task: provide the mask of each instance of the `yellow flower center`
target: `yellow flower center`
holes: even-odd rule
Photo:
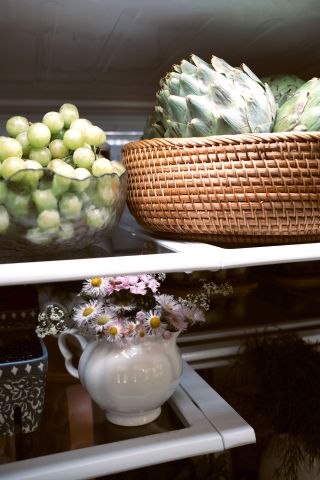
[[[101,315],[98,319],[98,323],[99,325],[103,325],[107,324],[110,320],[110,319],[111,318],[106,315]]]
[[[98,287],[100,286],[102,282],[102,278],[94,277],[96,278],[91,279],[91,285],[94,287]]]
[[[150,319],[150,324],[151,328],[156,329],[160,327],[160,318],[156,316],[152,316]]]
[[[113,336],[117,335],[118,331],[117,327],[116,326],[112,326],[109,330],[109,334]]]
[[[145,335],[145,332],[142,330],[139,331],[139,336],[142,337],[146,336]]]
[[[83,311],[83,314],[82,315],[86,317],[87,316],[91,314],[92,312],[93,314],[94,308],[91,306],[86,307]]]

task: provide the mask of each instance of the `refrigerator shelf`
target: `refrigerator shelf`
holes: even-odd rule
[[[3,263],[0,272],[0,286],[81,280],[92,277],[145,273],[172,272],[188,272],[204,270],[216,271],[226,269],[293,262],[315,261],[320,259],[320,243],[266,246],[228,249],[204,243],[165,240],[154,237],[133,224],[123,222],[106,241],[104,245],[99,245],[100,249],[95,257],[85,252],[77,258],[66,258],[59,260],[52,260],[30,261]]]
[[[122,441],[75,450],[14,462],[0,466],[0,479],[5,480],[43,480],[56,480],[59,476],[65,480],[83,480],[137,468],[148,466],[198,455],[216,452],[255,442],[255,434],[252,428],[233,410],[231,406],[196,373],[188,364],[184,362],[182,379],[180,385],[169,402],[175,413],[183,424],[183,428]]]

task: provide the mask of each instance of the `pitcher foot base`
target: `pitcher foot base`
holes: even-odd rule
[[[117,425],[126,426],[135,426],[144,425],[149,423],[155,420],[160,415],[161,411],[161,407],[141,413],[137,414],[128,414],[112,412],[106,412],[106,418],[112,423]]]

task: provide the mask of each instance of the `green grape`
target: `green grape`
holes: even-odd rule
[[[79,192],[78,194],[83,204],[86,209],[93,208],[93,205],[96,205],[96,203],[90,195],[85,191],[81,191],[83,192]]]
[[[9,118],[7,122],[6,123],[6,129],[8,133],[11,137],[17,137],[20,133],[25,132],[27,131],[29,127],[29,123],[27,119],[27,118],[20,116],[16,116]]]
[[[52,182],[52,190],[53,194],[57,197],[59,197],[62,195],[66,192],[67,192],[71,184],[71,179],[55,175]]]
[[[73,154],[73,160],[75,164],[79,167],[87,169],[91,168],[93,163],[95,160],[95,156],[94,152],[90,149],[86,147],[81,147],[77,149],[76,149]]]
[[[18,157],[9,157],[4,160],[1,166],[1,174],[4,179],[9,179],[13,181],[21,181],[24,175],[24,172],[20,172],[22,173],[17,175],[17,171],[18,172],[25,169],[25,161]],[[14,176],[15,177],[11,178],[10,177]]]
[[[31,160],[25,160],[25,167],[28,171],[24,172],[23,182],[26,184],[33,190],[38,187],[38,183],[40,179],[43,175],[43,171],[42,166],[39,162]]]
[[[109,174],[113,173],[113,167],[110,161],[110,160],[107,159],[103,157],[102,157],[95,160],[92,166],[92,174],[97,177],[98,177],[105,174]]]
[[[27,134],[29,143],[30,143],[32,147],[39,148],[45,147],[49,144],[51,137],[51,133],[49,129],[45,124],[38,122],[37,123],[33,123],[29,128]]]
[[[53,169],[58,175],[54,176],[52,184],[52,190],[55,195],[59,196],[66,192],[71,184],[72,180],[71,180],[74,176],[74,171],[73,167],[64,162],[61,164],[57,164]]]
[[[37,227],[35,228],[31,228],[26,232],[26,236],[27,240],[33,243],[39,245],[49,244],[53,235],[51,232],[46,231],[42,231]]]
[[[53,193],[50,189],[45,189],[47,190],[35,190],[32,195],[33,202],[34,202],[38,211],[41,212],[45,210],[56,210],[58,205],[57,200]]]
[[[69,152],[69,150],[61,139],[54,139],[49,145],[49,147],[51,154],[53,158],[64,158],[68,156]]]
[[[58,233],[57,236],[58,239],[64,241],[69,240],[73,238],[75,233],[73,225],[70,223],[61,223],[61,225]]]
[[[51,140],[57,140],[55,139],[63,140],[63,137],[66,130],[64,128],[60,130],[56,133],[51,135]]]
[[[89,227],[96,229],[101,229],[107,226],[110,221],[111,217],[110,211],[105,208],[101,207],[102,208],[88,208],[86,211],[86,222]]]
[[[70,128],[73,129],[73,128],[79,130],[84,134],[88,126],[92,125],[92,123],[88,120],[84,118],[78,118],[71,123]]]
[[[110,175],[105,175],[97,179],[97,195],[100,203],[106,206],[108,206],[112,205],[114,200],[114,196],[112,188],[112,176]]]
[[[72,104],[68,103],[64,104],[60,107],[59,112],[62,116],[64,121],[64,124],[65,128],[70,128],[71,123],[75,120],[79,118],[79,114],[78,110],[76,106]]]
[[[8,213],[6,209],[2,204],[0,207],[0,234],[4,234],[8,229],[10,224],[10,219]]]
[[[5,181],[1,180],[0,181],[0,203],[3,203],[6,199],[8,191],[8,189]]]
[[[70,165],[64,162],[60,164],[58,164],[54,167],[54,171],[60,175],[71,179],[74,178],[74,168]]]
[[[28,159],[24,161],[25,164],[25,168],[33,170],[37,170],[36,174],[37,172],[39,175],[39,179],[43,174],[43,167],[40,162],[35,161],[35,160]]]
[[[51,159],[51,153],[49,149],[50,148],[44,147],[42,148],[32,148],[29,153],[29,159],[37,162],[41,164],[42,167],[47,167]]]
[[[64,126],[64,120],[61,114],[52,110],[44,115],[42,122],[44,124],[48,127],[51,133],[54,134],[58,133]]]
[[[53,158],[55,159],[52,159],[49,163],[47,167],[50,169],[55,170],[55,168],[59,165],[64,165],[65,163],[62,159],[58,158]]]
[[[13,191],[9,190],[6,201],[6,206],[9,212],[12,216],[16,218],[27,217],[30,211],[31,201],[31,196],[26,193],[17,193]]]
[[[22,157],[23,153],[21,144],[15,139],[6,137],[3,137],[0,142],[0,161],[2,161],[9,157]]]
[[[77,220],[79,219],[81,215],[82,203],[78,196],[77,195],[70,193],[66,193],[68,194],[63,195],[59,202],[59,209],[62,216],[68,220]]]
[[[38,227],[43,231],[55,231],[59,228],[60,224],[60,216],[57,210],[44,210],[38,215],[37,220]]]
[[[83,146],[84,142],[84,137],[81,131],[74,129],[70,129],[65,132],[63,139],[65,146],[71,150],[75,150]]]
[[[31,149],[31,146],[28,140],[27,134],[26,130],[25,132],[21,132],[21,133],[17,135],[16,139],[20,144],[22,148],[23,156],[26,157],[28,156]]]
[[[120,176],[126,171],[126,170],[124,166],[121,162],[117,161],[111,160],[111,164],[113,168],[113,172],[116,173]]]
[[[83,168],[76,168],[74,171],[74,179],[72,183],[74,188],[77,192],[81,192],[85,190],[89,187],[91,181],[90,179],[91,175],[89,171],[87,169]]]
[[[86,128],[85,133],[85,142],[93,146],[101,146],[106,140],[106,136],[104,132],[101,128],[98,127],[93,125],[90,125]]]

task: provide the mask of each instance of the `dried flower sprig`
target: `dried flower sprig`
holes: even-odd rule
[[[199,292],[195,294],[190,294],[183,298],[159,292],[160,287],[165,278],[165,274],[144,274],[137,275],[106,277],[97,277],[85,280],[81,291],[78,296],[79,302],[73,309],[68,318],[62,311],[58,312],[55,307],[49,308],[39,316],[39,323],[38,332],[42,335],[56,333],[63,330],[63,323],[72,324],[81,334],[87,337],[99,337],[120,346],[132,341],[138,341],[148,336],[161,336],[169,339],[173,332],[185,331],[189,325],[206,322],[204,311],[209,309],[213,297],[219,294],[226,295],[231,291],[231,287],[227,284],[219,286],[212,282],[203,282]]]

